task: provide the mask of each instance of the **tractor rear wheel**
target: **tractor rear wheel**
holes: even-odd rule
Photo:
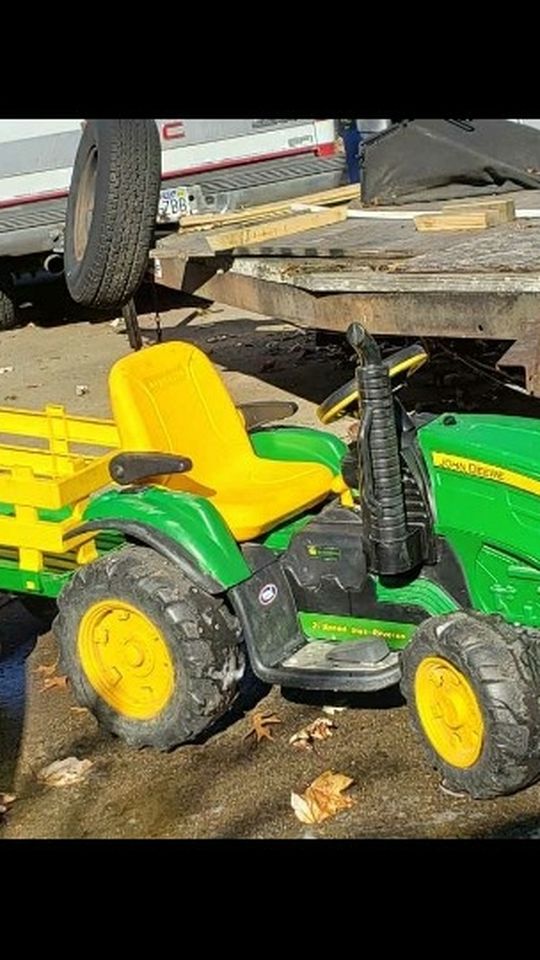
[[[127,546],[79,569],[58,597],[59,614],[53,629],[59,642],[61,670],[68,675],[78,702],[92,711],[103,726],[133,746],[167,749],[193,740],[224,714],[235,698],[246,664],[236,623],[221,602],[196,586],[172,563],[146,547]]]
[[[519,632],[497,617],[460,612],[430,619],[418,628],[409,646],[403,651],[401,688],[410,708],[413,725],[423,741],[431,762],[441,772],[444,784],[454,791],[467,793],[476,798],[489,798],[512,793],[530,784],[540,776],[540,711],[538,701],[540,686],[540,650],[538,641],[523,631]]]

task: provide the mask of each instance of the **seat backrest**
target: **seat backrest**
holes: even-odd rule
[[[194,465],[188,476],[196,483],[214,488],[218,485],[218,476],[237,458],[254,457],[254,452],[238,412],[217,371],[204,353],[193,345],[182,342],[174,342],[149,347],[120,359],[112,367],[109,377],[110,399],[123,450],[172,452],[190,457]]]

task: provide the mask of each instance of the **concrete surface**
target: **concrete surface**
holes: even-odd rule
[[[69,688],[55,687],[44,691],[44,675],[38,667],[54,663],[57,653],[50,633],[39,636],[39,624],[16,600],[0,607],[0,791],[17,796],[2,820],[0,835],[5,838],[307,838],[477,837],[540,836],[540,786],[534,786],[515,796],[483,803],[444,794],[409,727],[407,709],[396,690],[369,697],[334,698],[273,689],[256,708],[279,716],[272,741],[252,742],[249,717],[236,714],[225,728],[204,743],[182,747],[169,754],[133,750],[99,730],[91,714],[77,709]],[[215,306],[196,315],[193,308],[174,309],[169,296],[162,313],[164,339],[185,338],[200,344],[220,367],[235,399],[294,396],[300,404],[297,422],[316,424],[313,404],[353,374],[346,352],[333,345],[315,351],[314,336],[278,322]],[[83,322],[47,327],[32,326],[0,335],[0,366],[14,369],[0,374],[0,404],[36,408],[48,401],[61,402],[74,412],[109,415],[105,378],[112,361],[129,351],[122,325]],[[353,806],[320,826],[305,826],[296,819],[290,806],[290,791],[301,792],[327,768],[353,777]],[[347,708],[334,716],[336,732],[311,752],[295,750],[288,742],[290,736],[321,714],[322,705],[335,702]],[[49,787],[39,781],[38,772],[52,761],[72,756],[90,760],[93,765],[83,782],[63,787]],[[156,328],[151,313],[140,320],[145,335],[152,340]],[[344,437],[353,421],[343,420],[335,430]],[[77,385],[88,389],[78,397]]]

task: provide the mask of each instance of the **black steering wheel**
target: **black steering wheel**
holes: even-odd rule
[[[358,391],[356,379],[353,378],[328,396],[319,406],[316,411],[319,419],[323,424],[329,424],[346,415],[358,418],[359,409],[358,404]],[[382,362],[388,368],[390,377],[394,380],[408,377],[418,370],[428,359],[428,355],[421,344],[416,343],[406,347],[392,354]]]

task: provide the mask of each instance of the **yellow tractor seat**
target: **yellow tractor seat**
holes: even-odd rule
[[[239,541],[252,539],[326,498],[333,491],[337,493],[347,489],[341,476],[334,476],[328,467],[310,462],[268,460],[256,455],[243,421],[217,371],[204,353],[193,345],[181,341],[150,347],[122,358],[114,364],[109,377],[110,399],[123,451],[172,453],[188,457],[194,465],[189,472],[157,478],[158,482],[173,490],[191,492],[210,499],[229,527],[234,537]]]

